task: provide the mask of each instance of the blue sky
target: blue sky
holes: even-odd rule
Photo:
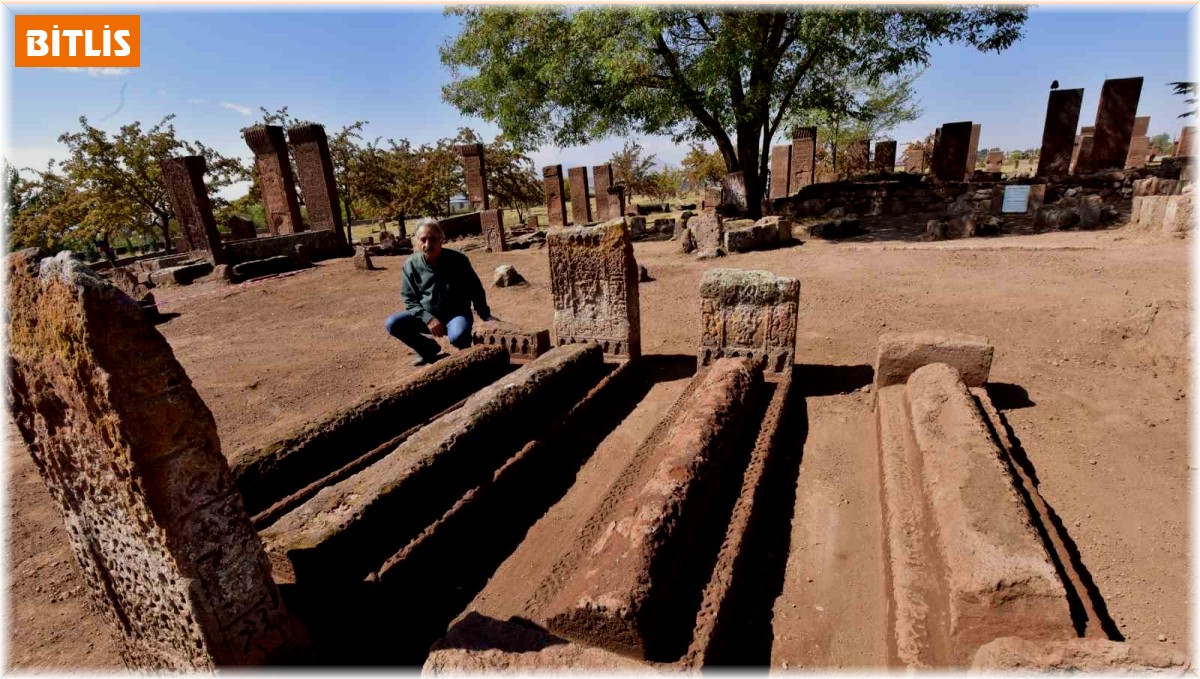
[[[367,120],[369,137],[405,137],[417,144],[454,134],[458,127],[469,126],[489,138],[500,130],[488,123],[464,117],[441,101],[440,88],[451,77],[439,60],[437,46],[456,33],[457,20],[430,6],[343,9],[276,6],[245,8],[101,6],[6,6],[6,40],[13,39],[13,13],[141,13],[142,66],[119,74],[8,67],[11,146],[4,154],[20,166],[43,165],[48,157],[63,158],[57,135],[77,129],[79,115],[108,131],[138,119],[148,126],[170,112],[181,137],[200,140],[223,153],[250,158],[238,130],[260,118],[258,109],[287,106],[292,114],[336,128],[358,119]],[[1165,83],[1189,78],[1188,6],[1110,7],[1049,6],[1032,10],[1022,41],[1005,52],[984,54],[962,46],[938,46],[917,86],[923,116],[890,132],[902,143],[924,135],[943,122],[970,120],[982,124],[981,147],[1032,148],[1040,143],[1048,86],[1056,78],[1063,88],[1085,88],[1080,125],[1092,124],[1103,79],[1144,75],[1145,79],[1138,115],[1151,115],[1151,134],[1179,132],[1184,104]],[[533,154],[535,164],[593,165],[606,159],[623,141],[610,139],[571,149],[544,148]],[[659,137],[640,140],[662,161],[677,164],[687,150]]]

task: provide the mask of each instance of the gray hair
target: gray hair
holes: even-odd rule
[[[417,234],[421,228],[428,228],[432,231],[435,231],[440,237],[443,242],[445,239],[445,234],[438,220],[430,217],[425,217],[418,221],[413,231],[412,239],[415,243],[417,238]]]

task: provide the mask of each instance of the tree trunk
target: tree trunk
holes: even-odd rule
[[[156,213],[156,216],[159,222],[159,226],[162,232],[164,239],[164,249],[166,254],[173,254],[173,250],[169,227],[169,219],[166,214]]]
[[[763,193],[762,178],[759,173],[759,158],[760,128],[755,123],[744,126],[739,126],[737,133],[738,145],[738,158],[746,193],[747,211],[751,218],[756,219],[761,217],[761,207]]]
[[[98,246],[102,254],[112,267],[116,269],[117,265],[116,260],[112,251],[108,236],[105,234],[97,238]]]

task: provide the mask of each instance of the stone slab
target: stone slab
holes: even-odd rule
[[[1015,487],[1006,460],[992,438],[980,412],[955,368],[939,362],[919,368],[908,378],[907,391],[913,435],[921,454],[924,485],[938,549],[944,567],[951,642],[950,662],[955,666],[968,666],[980,646],[1000,636],[1018,635],[1032,639],[1070,639],[1076,635],[1063,585]]]
[[[1127,158],[1143,82],[1142,77],[1105,80],[1100,96],[1092,148],[1080,172],[1090,172],[1123,168]]]
[[[289,144],[296,162],[297,173],[304,199],[308,222],[311,229],[334,231],[342,237],[343,221],[341,204],[339,199],[332,160],[324,127],[317,124],[306,124],[292,127],[288,131]]]
[[[653,566],[668,560],[679,564],[691,558],[700,559],[697,534],[708,518],[706,493],[729,460],[733,446],[744,429],[761,376],[750,359],[720,359],[695,379],[700,381],[659,445],[661,460],[645,484],[631,493],[613,513],[614,517],[572,580],[548,608],[547,627],[559,636],[640,659],[659,659],[662,651],[658,641],[678,599],[686,594],[673,589],[674,573]]]
[[[472,327],[473,344],[488,347],[500,347],[505,348],[512,359],[527,360],[535,359],[550,350],[551,345],[549,329],[525,330],[507,327],[490,327],[485,324],[478,324]]]
[[[547,207],[548,221],[549,226],[566,226],[567,220],[562,169],[561,164],[543,167],[543,189],[545,201]]]
[[[574,224],[582,226],[593,222],[589,195],[589,187],[587,171],[587,167],[577,167],[568,169],[568,176],[570,184],[572,220]]]
[[[93,606],[108,624],[127,668],[143,670],[210,671],[224,665],[257,665],[302,659],[307,642],[303,630],[288,613],[272,580],[267,558],[244,510],[221,449],[215,421],[165,340],[131,299],[67,253],[38,261],[37,250],[25,250],[5,257],[10,407],[13,419],[61,516]]]
[[[771,176],[769,194],[769,198],[773,199],[785,197],[790,194],[791,166],[791,157],[792,147],[788,145],[772,146],[770,162],[770,170]]]
[[[706,271],[700,286],[701,308],[701,327],[698,366],[706,366],[723,357],[746,357],[764,361],[766,371],[775,374],[790,371],[794,362],[800,283],[797,279],[778,276],[765,271],[714,268]]]
[[[486,210],[490,208],[488,192],[485,146],[481,143],[458,145],[456,148],[463,166],[467,189],[468,204],[472,211]]]
[[[490,209],[480,211],[480,222],[486,249],[491,252],[503,252],[508,250],[503,219],[503,209]]]
[[[971,181],[974,173],[978,155],[978,149],[981,130],[981,124],[972,124],[967,153],[966,164],[964,170],[964,181]]]
[[[688,228],[692,233],[696,248],[701,251],[710,249],[721,248],[724,244],[724,223],[720,215],[711,210],[705,210],[689,219]]]
[[[816,183],[816,165],[815,158],[817,139],[817,127],[801,127],[794,130],[792,138],[791,166],[792,178],[789,184],[790,193],[794,193],[807,186]]]
[[[289,160],[284,130],[281,126],[256,125],[243,130],[243,137],[255,157],[255,168],[258,174],[262,200],[266,214],[266,225],[270,234],[274,235],[294,233],[304,231],[292,168]]]
[[[596,205],[596,220],[607,220],[620,217],[623,212],[623,204],[615,215],[611,211],[609,190],[614,186],[613,175],[611,164],[593,165],[592,172]]]
[[[337,233],[326,230],[321,230],[261,237],[224,244],[229,265],[234,265],[253,260],[260,260],[278,256],[295,256],[298,247],[308,248],[311,260],[315,261],[335,257],[351,256],[354,252]]]
[[[169,267],[156,270],[150,273],[150,281],[156,286],[162,287],[174,285],[187,285],[212,272],[214,268],[212,264],[208,262],[195,263]]]
[[[631,229],[624,217],[593,227],[579,227],[550,232],[547,240],[549,253],[552,301],[554,306],[554,332],[556,345],[593,341],[599,344],[606,355],[616,358],[635,358],[641,355],[640,312],[638,285],[638,270],[633,251]]]
[[[905,383],[913,372],[925,365],[932,363],[946,363],[956,368],[968,386],[983,386],[988,378],[994,352],[994,348],[985,337],[962,334],[927,331],[914,333],[891,333],[881,335],[874,370],[874,390],[888,385]]]
[[[944,124],[940,129],[935,145],[932,163],[932,171],[936,178],[944,182],[955,182],[963,180],[964,172],[968,158],[970,139],[973,129],[973,124],[969,121]]]
[[[1154,642],[1130,643],[1096,639],[1072,639],[1052,641],[1031,641],[1015,636],[998,638],[982,646],[976,654],[971,669],[973,673],[1034,673],[1143,674],[1162,674],[1181,676],[1191,673],[1192,663],[1186,654]]]
[[[187,252],[203,252],[215,264],[225,263],[224,247],[218,231],[204,180],[206,162],[204,156],[183,156],[162,161],[161,166],[169,200],[180,228],[180,243]]]
[[[896,162],[897,142],[893,140],[875,141],[875,147],[873,163],[873,168],[875,172],[884,173],[889,173],[895,170]]]

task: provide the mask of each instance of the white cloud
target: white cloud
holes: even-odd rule
[[[48,161],[53,158],[61,160],[68,155],[64,147],[55,148],[38,146],[18,146],[10,149],[5,155],[7,160],[17,168],[30,168],[41,170],[45,168]]]
[[[244,116],[252,116],[253,110],[249,107],[233,103],[223,101],[220,104],[223,108],[234,111]]]
[[[131,72],[131,68],[105,67],[54,67],[54,70],[70,72],[83,72],[90,76],[96,77],[113,76],[122,76]]]

